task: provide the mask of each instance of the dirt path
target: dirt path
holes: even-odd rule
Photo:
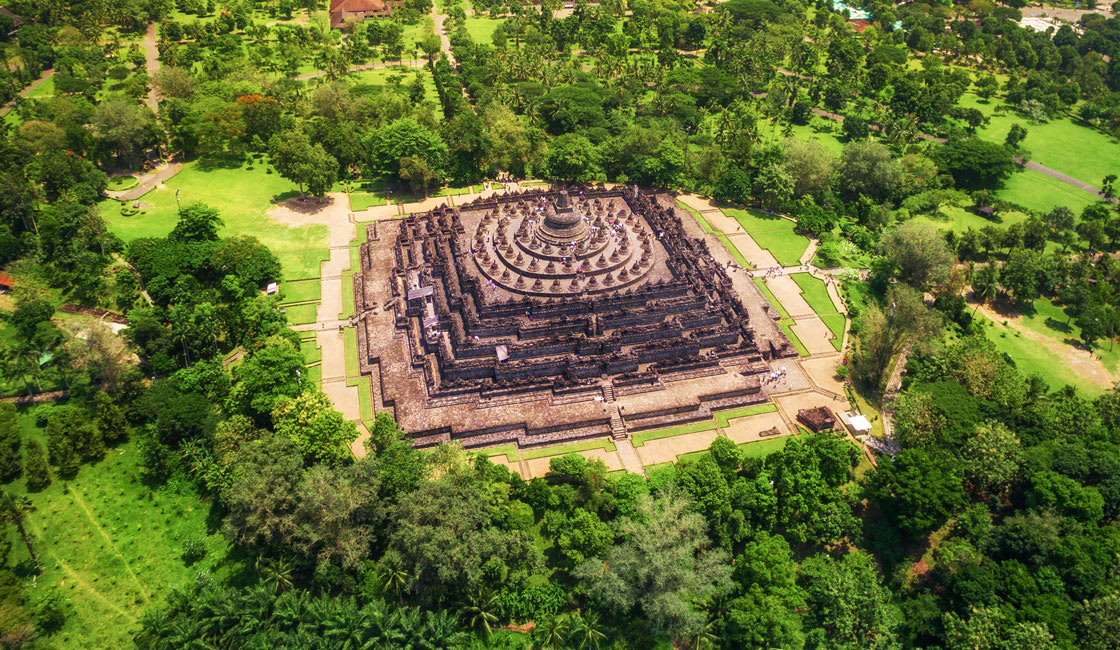
[[[156,25],[153,21],[147,27],[144,38],[142,42],[145,52],[146,60],[146,71],[150,79],[154,79],[159,67],[157,40],[157,30]],[[159,103],[160,97],[159,92],[153,82],[147,96],[146,103],[155,115],[159,116]]]
[[[384,61],[351,66],[348,72],[357,72],[367,70],[398,67],[421,68],[426,64],[422,61],[418,60],[410,61],[403,60],[396,62]],[[296,80],[308,80],[326,76],[326,72],[321,72],[308,73],[291,77]]]
[[[48,79],[52,77],[56,72],[52,69],[48,69],[43,72],[39,79],[35,80],[25,88],[20,91],[19,96],[25,98],[32,92]],[[5,115],[14,108],[16,100],[12,100],[0,108],[0,116]]]

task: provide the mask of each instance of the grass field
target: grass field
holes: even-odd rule
[[[481,45],[492,45],[492,35],[503,21],[502,19],[493,19],[488,17],[472,16],[468,16],[465,21],[464,26],[474,43]]]
[[[993,341],[997,349],[1010,357],[1019,371],[1027,376],[1037,374],[1045,379],[1052,390],[1060,388],[1065,385],[1071,385],[1090,396],[1100,395],[1106,388],[1094,384],[1078,373],[1051,346],[1043,346],[1032,340],[1023,336],[1012,327],[1003,325],[999,322],[993,322],[992,326],[984,329],[988,338]]]
[[[1027,135],[1020,146],[1030,152],[1032,160],[1099,188],[1104,176],[1120,168],[1120,147],[1115,139],[1091,128],[1077,123],[1068,118],[1057,119],[1038,124],[1032,124],[1025,118],[1012,111],[995,113],[995,107],[1006,104],[997,99],[986,104],[976,95],[966,94],[959,101],[960,106],[978,109],[990,118],[989,124],[978,130],[978,135],[988,140],[1003,143],[1013,123],[1018,123],[1027,129]]]
[[[28,517],[28,530],[46,573],[27,585],[32,602],[54,590],[70,601],[69,615],[63,628],[49,638],[48,644],[61,650],[93,648],[132,647],[131,636],[145,607],[162,601],[173,587],[188,584],[199,571],[208,570],[221,574],[228,546],[221,534],[208,528],[208,508],[190,488],[173,484],[153,490],[139,482],[140,459],[133,443],[114,449],[97,465],[83,467],[73,481],[56,480],[42,492],[27,494],[37,510]],[[188,568],[180,557],[185,541],[200,538],[208,551],[205,558]],[[45,440],[43,431],[35,427],[33,411],[23,412],[20,422],[25,439]],[[26,549],[11,528],[9,539],[13,544],[9,562],[18,563],[27,559]],[[26,493],[22,479],[6,488],[17,494]]]
[[[321,362],[322,356],[322,350],[318,346],[315,340],[308,341],[301,341],[300,348],[303,355],[305,364],[312,364]]]
[[[768,302],[772,305],[779,315],[778,326],[798,352],[799,356],[809,356],[809,352],[804,345],[793,331],[792,326],[795,322],[781,303],[767,286],[762,278],[753,278],[753,281]]]
[[[138,185],[138,180],[135,176],[127,175],[121,175],[110,178],[107,189],[111,191],[122,191],[130,189]]]
[[[1011,176],[997,193],[998,198],[1045,214],[1057,206],[1066,206],[1079,215],[1084,207],[1096,201],[1092,194],[1034,170],[1026,169]]]
[[[294,228],[275,222],[266,215],[274,200],[294,195],[296,187],[275,173],[266,173],[267,165],[257,163],[252,170],[242,167],[205,170],[196,161],[185,165],[180,173],[166,181],[164,189],[155,189],[143,196],[141,202],[151,206],[135,216],[127,217],[121,215],[119,202],[108,198],[100,204],[101,213],[111,231],[127,242],[137,238],[166,236],[177,223],[178,210],[176,200],[178,190],[182,204],[198,201],[218,209],[225,224],[221,232],[223,236],[252,235],[269,247],[281,262],[285,279],[315,278],[320,276],[320,263],[329,257],[326,225],[313,225]]]

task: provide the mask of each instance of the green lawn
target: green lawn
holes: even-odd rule
[[[53,97],[55,90],[54,77],[52,76],[44,81],[36,88],[32,91],[28,93],[27,97],[31,99],[43,99]]]
[[[824,281],[808,273],[793,273],[788,276],[801,288],[802,297],[818,315],[836,313],[837,309],[829,295]]]
[[[342,310],[337,317],[341,320],[353,317],[355,313],[355,304],[353,288],[353,272],[347,272],[342,275]]]
[[[70,613],[62,629],[48,639],[51,647],[63,649],[130,647],[142,613],[149,605],[161,602],[173,587],[188,584],[199,571],[223,572],[228,543],[218,531],[208,532],[208,508],[188,486],[173,484],[152,490],[139,481],[140,458],[132,442],[111,450],[101,463],[83,467],[73,481],[54,480],[43,492],[27,494],[37,510],[29,516],[27,527],[46,574],[26,583],[32,601],[54,590],[70,601]],[[184,542],[201,538],[207,549],[206,557],[189,568],[180,558]],[[21,428],[25,437],[44,441],[44,432],[35,427],[33,411],[21,413]],[[18,563],[27,559],[27,551],[12,527],[8,532],[12,548],[8,562]],[[26,492],[21,479],[6,488],[18,495]]]
[[[312,323],[316,322],[317,316],[318,303],[309,303],[305,304],[293,305],[280,308],[284,312],[290,325],[296,325]]]
[[[317,279],[284,282],[280,287],[280,291],[283,303],[297,303],[315,300],[316,301],[321,298],[321,281]]]
[[[295,186],[275,173],[266,174],[267,165],[258,163],[251,171],[244,167],[203,170],[196,161],[187,164],[180,173],[166,181],[164,189],[156,189],[144,195],[140,201],[151,206],[134,216],[121,216],[119,202],[109,199],[100,203],[101,213],[110,230],[127,242],[135,238],[166,236],[177,222],[176,190],[183,204],[198,200],[219,210],[225,225],[221,232],[223,236],[252,235],[268,246],[279,259],[286,279],[316,278],[320,276],[320,263],[329,257],[327,226],[313,225],[293,228],[273,220],[266,214],[275,199],[286,198],[295,194]]]
[[[138,186],[138,180],[135,176],[129,175],[121,175],[110,178],[107,189],[111,191],[124,191],[132,188]]]
[[[995,226],[1003,229],[1013,224],[1027,221],[1028,215],[1015,211],[1000,211],[991,219],[987,219],[970,210],[956,206],[949,205],[941,207],[938,216],[924,215],[916,216],[912,219],[930,223],[942,230],[952,230],[958,233],[962,233],[969,228],[979,230],[986,226]]]
[[[1081,345],[1081,330],[1073,320],[1066,314],[1063,308],[1047,298],[1041,298],[1034,301],[1032,313],[1023,314],[1021,323],[1026,329],[1053,339],[1055,348],[1062,346],[1077,347]],[[1094,352],[1100,359],[1105,368],[1114,373],[1120,368],[1120,348],[1106,341],[1098,341],[1094,346]]]

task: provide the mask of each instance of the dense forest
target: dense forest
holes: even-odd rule
[[[115,454],[139,457],[129,498],[184,493],[230,550],[217,560],[198,539],[166,541],[178,563],[206,565],[146,603],[127,633],[139,648],[739,648],[1116,649],[1120,641],[1120,389],[1091,396],[1020,367],[986,335],[977,307],[995,301],[1025,307],[1044,297],[1059,306],[1089,356],[1115,339],[1120,321],[1120,218],[1111,199],[1117,170],[1101,169],[1083,206],[1026,207],[1005,186],[1033,157],[1023,140],[1049,121],[1070,120],[1092,136],[1120,133],[1120,19],[1105,10],[1047,33],[1019,26],[1023,2],[864,4],[873,17],[861,32],[827,2],[735,0],[703,7],[684,1],[581,2],[559,19],[559,3],[440,3],[451,52],[428,22],[428,0],[407,0],[393,18],[352,22],[332,31],[318,2],[30,2],[20,0],[1,19],[0,101],[15,101],[0,137],[0,265],[19,282],[3,304],[0,375],[11,397],[64,389],[66,400],[38,407],[0,403],[0,509],[7,534],[0,539],[0,643],[13,648],[55,648],[73,609],[64,590],[34,589],[38,575],[61,568],[38,558],[36,494],[107,469]],[[206,169],[265,168],[311,196],[372,178],[416,193],[503,176],[628,183],[690,191],[792,217],[820,242],[820,265],[850,267],[843,286],[856,342],[840,371],[862,398],[879,405],[896,363],[906,368],[893,408],[896,455],[865,464],[863,451],[839,434],[802,435],[762,458],[720,437],[701,458],[622,477],[577,453],[552,459],[549,475],[531,480],[458,447],[416,450],[387,414],[376,415],[363,459],[347,449],[359,434],[315,384],[278,298],[260,290],[282,276],[282,259],[250,233],[227,234],[227,215],[204,202],[184,202],[169,233],[125,239],[109,228],[104,198],[111,178],[167,155]],[[62,305],[112,310],[128,320],[121,332],[59,318]],[[949,207],[1024,216],[945,231],[936,222]],[[149,78],[142,38],[156,24],[159,71]],[[353,66],[399,63],[376,83],[354,78]],[[51,96],[20,98],[20,90],[53,70]],[[499,16],[487,43],[471,34],[470,17]],[[1005,139],[985,137],[984,126],[997,115],[1014,122]],[[833,148],[810,136],[821,121],[839,122]],[[144,101],[158,90],[158,112]]]

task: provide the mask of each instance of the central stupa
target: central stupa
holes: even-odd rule
[[[539,238],[551,244],[563,246],[573,244],[588,237],[590,230],[588,222],[584,219],[582,211],[570,201],[567,190],[562,190],[555,203],[548,205],[545,209],[545,218],[536,231]]]

